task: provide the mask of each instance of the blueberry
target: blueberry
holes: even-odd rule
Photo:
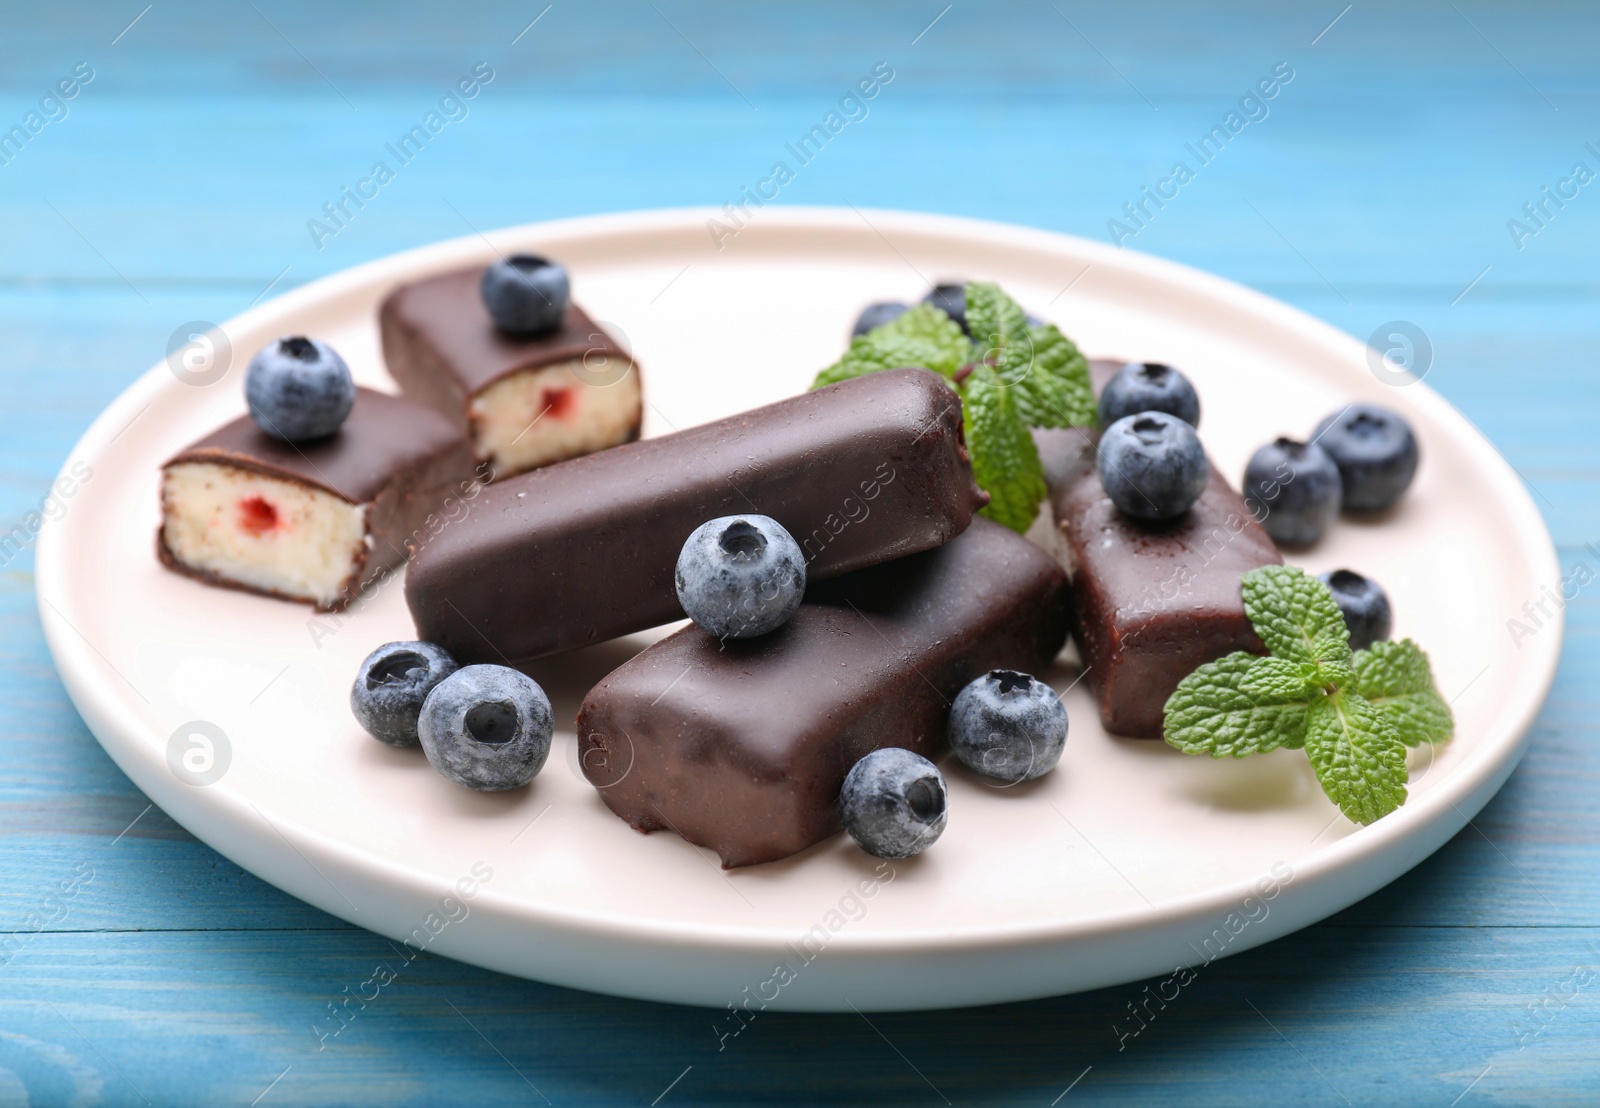
[[[1146,411],[1158,411],[1170,414],[1197,428],[1200,416],[1199,398],[1192,384],[1181,372],[1163,363],[1135,362],[1124,365],[1106,384],[1099,400],[1099,421],[1102,426],[1108,426],[1127,416]]]
[[[1388,595],[1376,581],[1347,569],[1340,569],[1320,575],[1321,580],[1329,587],[1349,629],[1351,649],[1365,649],[1375,642],[1389,639],[1392,626],[1392,611]]]
[[[675,580],[677,596],[686,614],[703,628],[719,638],[748,638],[768,633],[785,623],[799,606],[807,582],[804,554],[789,533],[775,520],[763,515],[724,516],[700,525],[685,542],[676,565]]]
[[[1062,755],[1068,731],[1068,717],[1063,703],[1051,688],[1027,674],[997,668],[967,685],[957,696],[951,708],[949,735],[953,751],[966,766],[983,775],[1011,783],[1035,779],[1052,770]]]
[[[1304,546],[1316,542],[1339,512],[1342,485],[1338,468],[1326,452],[1316,443],[1301,443],[1282,437],[1258,449],[1249,461],[1244,478],[1244,499],[1251,512],[1279,546]]]
[[[908,750],[891,747],[877,750],[861,758],[849,771],[840,793],[841,822],[854,840],[868,853],[881,858],[908,858],[923,851],[943,833],[947,822],[947,790],[943,776],[933,762]]]
[[[923,302],[939,308],[963,329],[967,332],[965,283],[944,283],[936,285],[924,298]]]
[[[355,388],[349,369],[340,355],[324,342],[300,336],[285,336],[263,348],[250,360],[245,379],[245,392],[250,414],[260,428],[273,437],[292,443],[325,437],[337,432],[355,403]]]
[[[546,334],[559,326],[570,303],[570,285],[567,271],[562,265],[534,255],[516,254],[498,261],[486,268],[481,281],[481,297],[495,325],[508,334],[522,337]]]
[[[1129,516],[1148,521],[1170,520],[1184,515],[1207,486],[1210,469],[1207,456],[1191,424],[1164,412],[1149,411],[1121,418],[1104,431],[1097,452],[1098,469],[1104,489],[1116,507]]]
[[[853,326],[852,337],[861,336],[878,327],[891,322],[905,313],[908,309],[908,305],[894,300],[869,304],[859,315]]]
[[[426,698],[436,685],[458,669],[458,664],[445,650],[431,643],[416,641],[397,641],[380,646],[365,659],[352,686],[350,697],[352,711],[359,723],[375,738],[394,746],[411,746],[418,743],[418,718]]]
[[[1343,411],[1327,417],[1317,427],[1313,438],[1331,457],[1339,469],[1343,484],[1343,509],[1352,512],[1375,512],[1389,507],[1396,502],[1413,480],[1419,461],[1419,447],[1412,429],[1406,420],[1393,411],[1373,404],[1353,404]]]
[[[443,680],[428,695],[419,718],[418,732],[427,759],[442,775],[468,788],[484,791],[501,791],[526,785],[543,767],[552,745],[553,723],[551,704],[541,687],[528,676],[507,667],[481,664],[462,667]]]

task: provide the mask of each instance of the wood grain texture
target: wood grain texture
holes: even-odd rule
[[[1203,267],[1283,298],[1364,339],[1384,320],[1414,320],[1433,340],[1429,382],[1473,420],[1529,481],[1570,570],[1600,545],[1600,318],[1594,313],[1600,181],[1563,202],[1520,247],[1506,225],[1600,145],[1600,18],[1591,6],[1259,4],[1126,6],[830,3],[778,9],[688,3],[455,7],[416,3],[340,7],[279,0],[252,5],[154,4],[72,4],[34,5],[0,15],[8,57],[0,78],[0,127],[10,127],[81,60],[96,76],[0,173],[0,522],[34,508],[77,435],[189,319],[226,319],[257,297],[386,253],[480,228],[587,212],[730,201],[880,60],[896,69],[881,97],[782,193],[783,202],[914,208],[1010,220],[1106,239],[1108,223],[1280,60],[1297,74],[1270,107],[1127,245]],[[31,549],[0,566],[0,951],[0,1103],[697,1103],[1593,1103],[1600,1093],[1600,591],[1591,586],[1570,605],[1563,667],[1520,770],[1470,828],[1389,888],[1304,933],[1209,966],[1164,1007],[1139,985],[962,1013],[760,1017],[721,1051],[707,1011],[610,999],[506,978],[425,955],[406,966],[388,942],[301,904],[224,861],[148,804],[89,737],[53,674],[33,606]],[[479,60],[496,72],[471,107],[319,250],[305,225]],[[376,1000],[331,1016],[383,961],[400,973]]]

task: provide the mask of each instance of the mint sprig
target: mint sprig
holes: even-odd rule
[[[1027,427],[1017,409],[1017,390],[1006,387],[995,368],[979,362],[966,379],[963,400],[963,427],[977,484],[991,494],[983,514],[1019,532],[1026,531],[1037,514],[1038,506],[1047,493],[1041,459]]]
[[[1406,802],[1406,747],[1448,741],[1454,733],[1454,718],[1436,686],[1426,654],[1411,640],[1375,643],[1370,649],[1351,652],[1345,623],[1326,585],[1293,566],[1268,566],[1243,575],[1241,588],[1247,616],[1270,653],[1265,658],[1240,651],[1201,666],[1183,680],[1165,705],[1165,741],[1186,753],[1238,758],[1279,748],[1304,749],[1327,796],[1353,821],[1368,825]]]
[[[991,495],[983,514],[1021,533],[1031,525],[1046,494],[1042,465],[1028,428],[1096,426],[1096,407],[1086,359],[1054,325],[1029,326],[1024,311],[994,283],[974,282],[966,285],[967,319],[971,339],[940,308],[919,303],[898,318],[854,339],[840,360],[818,373],[813,389],[884,369],[922,366],[947,378],[963,400],[965,438],[978,485]]]

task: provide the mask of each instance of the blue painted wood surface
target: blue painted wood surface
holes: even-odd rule
[[[1600,180],[1555,205],[1543,197],[1581,162],[1600,173],[1600,20],[1591,5],[1299,4],[982,5],[963,2],[722,7],[676,0],[620,5],[258,4],[60,3],[1,12],[0,126],[56,115],[0,167],[0,516],[6,527],[35,505],[76,436],[189,319],[226,319],[257,297],[386,253],[479,228],[596,211],[730,201],[879,61],[896,72],[883,94],[783,192],[782,201],[923,209],[1011,220],[1106,239],[1111,221],[1281,61],[1296,75],[1254,120],[1129,242],[1280,296],[1362,338],[1393,318],[1423,326],[1436,351],[1427,380],[1477,423],[1531,483],[1570,570],[1600,541],[1600,318],[1596,312]],[[0,568],[0,941],[15,952],[0,968],[0,1104],[556,1103],[859,1102],[1452,1104],[1593,1102],[1600,1097],[1600,725],[1600,603],[1586,590],[1570,605],[1564,665],[1522,767],[1471,828],[1391,887],[1315,928],[1212,966],[1130,1036],[1143,985],[995,1009],[872,1017],[765,1015],[720,1052],[709,1012],[606,998],[524,982],[425,956],[321,1051],[311,1023],[392,952],[384,941],[278,893],[197,842],[144,799],[104,756],[67,702],[41,641],[28,550]],[[480,61],[495,72],[470,107],[319,249],[306,224]],[[81,63],[94,73],[62,107],[38,103]],[[1526,203],[1544,203],[1535,234],[1517,232]]]

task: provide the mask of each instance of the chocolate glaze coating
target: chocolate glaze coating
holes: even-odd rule
[[[468,402],[473,395],[511,374],[597,354],[629,359],[629,354],[576,304],[570,304],[560,326],[552,333],[532,338],[510,336],[496,328],[481,299],[482,267],[439,275],[398,288],[381,304],[379,319],[385,361],[389,372],[406,395],[441,412],[464,432],[469,429]]]
[[[599,452],[513,477],[488,487],[467,517],[450,525],[410,565],[405,592],[421,638],[438,643],[460,660],[520,663],[683,618],[672,579],[676,559],[690,532],[709,519],[748,511],[771,516],[789,530],[806,554],[808,578],[817,581],[940,545],[965,529],[987,498],[976,486],[962,438],[960,400],[942,379],[924,369],[874,373],[700,427]]]
[[[1069,553],[1073,584],[1073,629],[1106,730],[1131,737],[1160,738],[1165,703],[1181,679],[1200,665],[1237,650],[1265,652],[1245,613],[1240,590],[1240,576],[1249,570],[1283,561],[1274,544],[1215,466],[1203,494],[1183,518],[1163,524],[1134,520],[1120,513],[1105,494],[1095,468],[1092,436],[1061,431],[1036,436],[1046,463],[1052,508]]]
[[[1059,564],[1031,544],[999,525],[980,518],[948,545],[812,586],[795,616],[779,630],[760,638],[722,643],[696,626],[685,628],[631,659],[590,691],[577,718],[582,766],[608,806],[639,831],[670,829],[718,852],[726,868],[773,861],[800,851],[840,830],[837,793],[853,763],[872,750],[896,745],[930,757],[943,748],[950,702],[965,684],[994,667],[1041,673],[1060,649],[1067,633],[1068,584]]]
[[[436,413],[405,399],[358,386],[354,406],[339,432],[319,440],[291,444],[268,435],[246,414],[194,442],[164,463],[163,469],[184,462],[207,462],[231,465],[267,475],[315,486],[356,505],[372,501],[400,475],[431,459],[457,451],[464,444],[460,433]]]
[[[472,484],[474,473],[471,449],[456,428],[438,413],[405,399],[358,387],[353,408],[339,431],[324,439],[293,444],[269,436],[246,414],[193,443],[164,463],[163,470],[182,463],[202,462],[235,467],[320,489],[354,504],[366,504],[367,548],[364,558],[329,611],[344,607],[370,582],[405,561],[410,547],[428,535],[424,524],[452,493],[460,493]],[[265,595],[279,595],[185,565],[172,554],[162,528],[157,530],[157,555],[166,567],[210,584]]]

